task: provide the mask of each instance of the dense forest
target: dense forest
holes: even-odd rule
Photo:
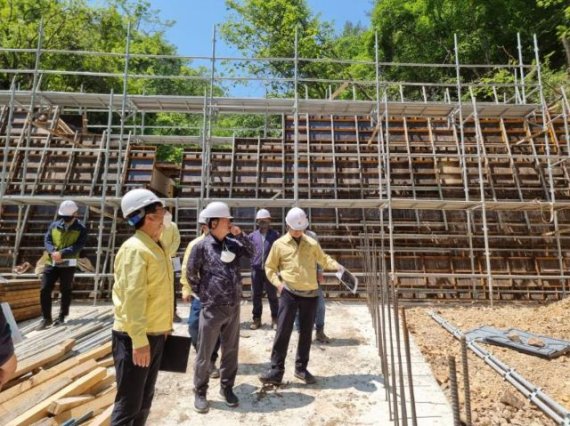
[[[370,3],[369,22],[346,22],[342,31],[335,31],[335,26],[310,9],[307,0],[225,0],[229,18],[219,26],[221,39],[247,57],[292,58],[295,53],[295,33],[298,38],[298,57],[352,60],[350,64],[331,61],[299,61],[298,77],[306,81],[318,79],[360,81],[375,80],[376,69],[363,63],[375,61],[376,55],[381,63],[455,64],[454,35],[458,38],[458,53],[463,64],[518,64],[517,33],[522,41],[522,52],[527,64],[534,60],[533,34],[538,38],[546,99],[554,99],[562,86],[569,86],[570,48],[570,4],[564,0],[377,0]],[[152,94],[203,95],[209,88],[208,69],[181,58],[157,58],[150,55],[176,55],[178,49],[165,38],[165,30],[174,23],[165,20],[146,0],[108,0],[94,4],[85,0],[0,0],[0,90],[7,90],[13,82],[20,88],[28,89],[32,86],[35,53],[41,33],[41,48],[52,50],[41,55],[41,69],[59,71],[43,74],[40,89],[106,93],[123,91],[124,56],[128,31],[130,31],[130,74],[138,76],[128,80],[128,93]],[[261,78],[270,76],[282,79],[265,89],[273,96],[290,96],[294,90],[290,80],[294,73],[293,61],[243,62],[233,67],[235,72],[243,71]],[[384,81],[403,82],[451,82],[456,78],[454,69],[441,67],[415,67],[391,65],[382,67],[381,77]],[[512,83],[517,76],[500,68],[487,67],[465,70],[460,77],[466,82],[489,81]],[[149,123],[196,128],[197,135],[200,126],[186,115],[155,115],[146,118]],[[262,126],[260,117],[241,116],[220,119],[217,129]],[[299,87],[299,95],[320,98],[326,97],[331,84],[317,82]],[[363,85],[337,94],[339,98],[374,98],[374,88]],[[104,77],[86,74],[72,75],[65,71],[103,72]],[[83,51],[110,52],[116,56],[84,55]],[[220,85],[213,88],[216,95],[224,94],[229,88]],[[145,76],[176,76],[176,78],[145,78]],[[13,48],[28,49],[27,53],[13,52]],[[63,54],[57,50],[71,50],[78,54]],[[479,93],[484,98],[490,94]]]

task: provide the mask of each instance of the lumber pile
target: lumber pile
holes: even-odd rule
[[[41,314],[40,297],[40,291],[41,283],[39,279],[13,279],[0,282],[0,303],[7,302],[10,306],[16,321],[21,321],[37,317]]]
[[[105,425],[110,423],[110,417],[116,392],[116,382],[111,353],[111,331],[112,315],[109,307],[104,310],[94,308],[91,312],[78,318],[68,321],[65,326],[39,331],[28,328],[28,332],[24,329],[24,340],[14,347],[18,358],[18,366],[14,377],[0,393],[0,418],[3,424],[12,426],[21,425],[46,425],[77,424]]]

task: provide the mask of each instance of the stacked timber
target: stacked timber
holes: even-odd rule
[[[6,281],[0,282],[0,303],[7,302],[10,306],[16,321],[21,321],[37,317],[41,314],[40,297],[40,291],[41,283],[39,279],[12,279]]]
[[[24,340],[16,345],[15,350],[18,361],[17,370],[13,378],[0,393],[0,417],[2,423],[10,426],[39,424],[44,425],[78,424],[101,425],[110,424],[110,417],[116,392],[116,383],[111,352],[111,334],[112,314],[109,308],[102,310],[94,309],[88,314],[66,322],[65,326],[39,331],[24,331]]]

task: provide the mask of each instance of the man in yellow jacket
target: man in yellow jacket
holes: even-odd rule
[[[112,334],[113,357],[116,371],[117,391],[112,417],[112,425],[132,424],[141,425],[145,423],[150,411],[157,377],[166,338],[172,329],[173,311],[173,272],[168,249],[162,246],[159,240],[163,228],[164,204],[154,193],[145,189],[134,189],[125,194],[121,201],[123,216],[136,231],[119,249],[114,263],[114,285],[112,295],[115,317]]]
[[[304,233],[309,224],[307,216],[301,208],[293,207],[286,216],[286,222],[289,232],[274,242],[265,264],[265,269],[267,277],[280,294],[277,329],[273,345],[271,357],[271,368],[259,377],[261,383],[277,385],[281,384],[285,369],[285,361],[296,314],[299,310],[299,338],[296,357],[294,376],[309,384],[315,383],[317,379],[307,370],[312,338],[312,330],[315,319],[318,299],[317,264],[326,270],[343,270],[344,268],[324,252],[317,241],[308,237]]]

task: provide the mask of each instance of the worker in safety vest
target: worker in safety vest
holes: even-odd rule
[[[58,317],[53,324],[60,325],[64,323],[65,317],[69,315],[69,309],[71,302],[73,281],[80,252],[87,240],[88,233],[86,227],[78,220],[78,206],[74,201],[64,200],[58,208],[58,219],[50,224],[44,238],[44,245],[49,257],[46,267],[42,273],[40,299],[43,318],[38,328],[45,329],[52,324],[52,294],[55,284],[59,280],[60,285],[61,299],[60,311]]]

